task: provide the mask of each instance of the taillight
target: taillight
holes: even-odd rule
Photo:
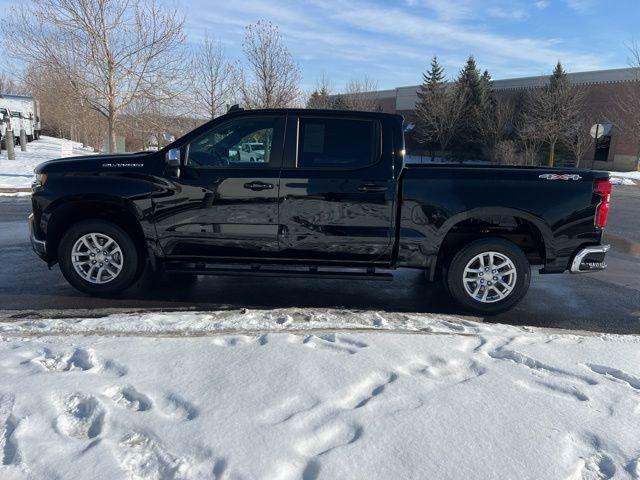
[[[600,202],[597,207],[595,219],[595,225],[599,228],[603,228],[606,226],[609,209],[610,197],[612,185],[609,179],[600,179],[594,181],[593,189],[594,193],[600,196],[601,198]]]

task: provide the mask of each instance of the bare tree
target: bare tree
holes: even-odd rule
[[[69,82],[66,76],[55,69],[32,62],[24,72],[23,81],[26,89],[39,101],[42,130],[45,134],[68,138],[97,148],[102,146],[106,130],[106,119],[96,111],[88,106],[86,102],[77,92]]]
[[[456,84],[444,83],[440,83],[422,91],[422,99],[416,111],[418,126],[415,138],[422,143],[437,143],[443,156],[463,126],[463,116],[466,99],[465,90],[456,88]]]
[[[380,104],[375,93],[378,87],[378,83],[367,75],[361,79],[353,79],[349,80],[345,87],[344,92],[338,96],[337,105],[339,109],[361,111],[376,111],[380,110]]]
[[[523,157],[518,154],[516,141],[508,139],[502,139],[495,144],[492,150],[492,160],[497,163],[505,165],[521,165]]]
[[[528,127],[535,130],[535,135],[542,137],[549,148],[547,166],[554,166],[555,160],[555,153],[557,144],[565,140],[579,120],[584,105],[584,92],[571,83],[559,61],[549,79],[549,83],[529,96],[529,102],[525,109],[526,123]]]
[[[492,160],[497,161],[497,146],[508,139],[514,128],[516,108],[515,102],[509,99],[498,97],[490,100],[486,108],[480,110],[475,118],[477,123],[473,129],[477,134],[487,157]],[[500,151],[504,153],[507,144],[501,144]]]
[[[574,124],[569,130],[564,141],[564,143],[574,156],[575,166],[579,167],[581,161],[594,145],[594,140],[591,136],[590,129],[594,122],[592,117],[583,112],[582,118]]]
[[[204,114],[210,118],[214,118],[222,113],[226,112],[227,106],[234,97],[236,92],[236,85],[233,64],[226,58],[222,43],[211,39],[206,34],[203,44],[197,47],[192,57],[190,69],[193,81],[192,89],[196,108],[195,109],[196,114]]]
[[[180,72],[179,65],[183,58],[179,50],[184,41],[182,16],[177,10],[162,8],[156,0],[34,0],[18,6],[15,12],[3,26],[3,33],[12,44],[17,55],[26,60],[50,67],[66,77],[78,96],[107,120],[109,152],[115,149],[115,130],[119,113],[140,95],[149,95],[159,101],[173,96],[172,82]]]
[[[519,112],[515,120],[515,134],[517,145],[522,153],[524,165],[534,166],[538,164],[538,157],[545,141],[545,137],[538,127],[537,118],[532,110],[539,102],[538,98],[543,92],[538,88],[525,91],[520,99],[519,108]]]
[[[300,70],[284,43],[281,35],[277,27],[268,21],[260,20],[255,24],[247,25],[245,32],[245,38],[243,46],[247,64],[245,70],[239,71],[238,80],[244,105],[250,108],[277,108],[290,106],[300,98],[301,94],[299,85],[301,78]]]
[[[17,94],[26,93],[24,88],[18,84],[20,83],[12,78],[4,72],[0,72],[0,94]]]

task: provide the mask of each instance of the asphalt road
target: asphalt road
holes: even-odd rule
[[[26,218],[30,209],[29,199],[0,196],[0,317],[9,318],[94,315],[102,315],[113,311],[162,310],[193,310],[290,307],[339,308],[408,312],[446,313],[463,316],[450,303],[439,286],[422,283],[419,272],[408,270],[397,271],[393,282],[235,277],[201,277],[191,285],[157,280],[147,274],[132,288],[117,298],[93,298],[78,292],[67,284],[56,265],[51,271],[35,256],[29,245]],[[615,186],[608,233],[613,249],[608,256],[609,268],[604,272],[580,275],[533,275],[531,289],[522,303],[510,312],[482,320],[509,324],[599,331],[615,333],[640,333],[640,187]]]

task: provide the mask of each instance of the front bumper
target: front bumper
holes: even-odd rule
[[[571,273],[583,273],[604,270],[607,266],[605,259],[605,255],[611,247],[608,245],[599,245],[597,246],[593,246],[582,248],[574,257],[571,263],[570,269]]]
[[[28,220],[30,232],[30,239],[32,247],[35,253],[42,259],[46,260],[47,254],[47,248],[45,240],[41,240],[36,237],[34,222],[34,215],[30,214]]]

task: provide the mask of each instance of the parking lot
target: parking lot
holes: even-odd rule
[[[117,298],[93,298],[78,292],[68,285],[55,265],[51,271],[32,252],[29,244],[26,218],[30,210],[29,198],[0,197],[0,253],[3,267],[0,271],[0,311],[5,318],[64,317],[103,315],[110,312],[149,310],[218,310],[222,309],[307,307],[313,309],[339,308],[397,312],[446,313],[474,320],[522,325],[621,333],[640,333],[640,206],[640,186],[616,186],[612,198],[612,206],[607,234],[613,250],[608,255],[609,268],[603,273],[580,275],[533,275],[530,292],[519,306],[506,314],[484,319],[463,315],[451,306],[439,286],[422,283],[419,272],[408,270],[397,271],[393,282],[273,279],[238,277],[200,277],[193,286],[156,280],[146,274],[136,286]]]

